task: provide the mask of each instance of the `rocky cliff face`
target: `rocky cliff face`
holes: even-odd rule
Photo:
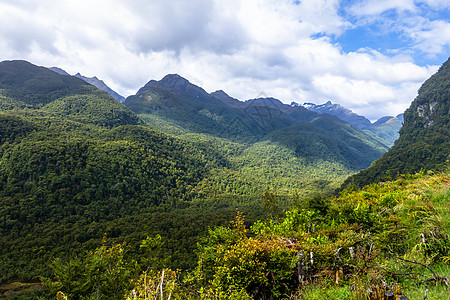
[[[432,76],[422,85],[416,98],[411,104],[404,114],[404,122],[400,132],[400,136],[393,147],[378,160],[373,163],[368,169],[363,171],[347,180],[347,185],[351,182],[359,186],[402,174],[418,172],[422,169],[434,169],[447,164],[450,159],[450,59],[443,64],[437,73]]]

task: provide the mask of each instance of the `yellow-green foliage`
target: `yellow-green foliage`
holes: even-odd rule
[[[405,177],[396,181],[370,185],[360,191],[344,191],[340,197],[324,200],[307,201],[303,208],[296,208],[286,212],[283,218],[256,222],[249,228],[245,225],[243,214],[238,211],[235,219],[229,227],[222,226],[209,230],[209,236],[202,238],[198,246],[198,265],[194,272],[186,274],[153,265],[134,280],[131,267],[124,264],[123,245],[102,246],[88,256],[85,261],[74,260],[64,264],[55,260],[53,267],[58,282],[53,291],[62,291],[69,296],[91,296],[97,293],[109,297],[133,299],[340,299],[384,299],[386,293],[418,298],[426,288],[430,287],[430,299],[436,299],[448,292],[449,256],[450,245],[448,231],[450,224],[450,172],[440,174],[420,174]],[[155,262],[162,262],[158,248],[163,242],[159,236],[144,240],[141,247],[147,250],[146,256]],[[329,203],[329,209],[320,209],[323,203]]]
[[[140,300],[153,299],[157,300],[170,299],[172,296],[177,286],[177,275],[175,271],[168,269],[163,269],[160,271],[155,271],[151,270],[148,272],[144,271],[137,281],[130,280],[133,285],[133,289],[129,293],[126,298],[128,300]]]
[[[244,226],[242,214],[238,214],[233,228],[220,227],[210,231],[210,236],[200,244],[199,268],[197,274],[203,284],[211,284],[214,290],[243,289],[251,296],[270,299],[289,295],[294,296],[297,287],[319,279],[338,284],[352,285],[352,292],[346,296],[353,299],[380,298],[388,291],[401,296],[401,288],[395,283],[405,280],[398,273],[421,274],[423,266],[449,262],[450,241],[448,231],[450,225],[449,200],[450,175],[448,171],[441,174],[419,174],[404,177],[395,181],[373,184],[357,191],[344,191],[341,196],[328,200],[330,207],[325,210],[314,209],[314,202],[307,202],[303,207],[287,211],[284,218],[256,222],[249,231]],[[395,266],[401,264],[403,269],[395,271]],[[418,282],[427,278],[415,277]],[[391,286],[387,285],[387,281],[393,282]],[[302,280],[297,275],[304,275]],[[410,260],[414,263],[399,260]],[[300,274],[300,264],[303,269]]]

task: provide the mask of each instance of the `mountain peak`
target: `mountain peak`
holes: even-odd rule
[[[189,82],[188,80],[177,74],[169,74],[165,76],[159,81],[151,80],[143,87],[138,90],[137,94],[142,93],[148,90],[153,87],[160,88],[179,94],[186,94],[190,96],[204,96],[209,95],[204,89]]]
[[[103,81],[99,79],[95,76],[90,78],[82,75],[78,72],[75,76],[75,77],[79,78],[92,85],[93,85],[99,89],[104,91],[111,95],[114,98],[120,102],[124,102],[125,98],[107,86]]]
[[[336,116],[345,121],[359,128],[364,129],[369,127],[373,124],[366,118],[357,114],[350,110],[338,104],[334,104],[330,101],[323,104],[317,105],[313,103],[304,103],[303,106],[309,110],[319,113],[325,113]]]

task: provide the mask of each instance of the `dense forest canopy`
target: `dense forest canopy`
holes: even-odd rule
[[[405,113],[405,124],[394,147],[376,161],[388,149],[382,140],[330,115],[320,115],[300,107],[290,107],[273,98],[254,99],[245,103],[218,92],[209,94],[179,76],[171,75],[160,81],[151,81],[123,104],[82,80],[21,61],[0,62],[0,283],[44,281],[47,290],[38,294],[54,297],[57,291],[66,293],[70,299],[84,299],[94,295],[122,300],[134,287],[135,293],[142,293],[166,274],[173,289],[164,291],[181,299],[245,299],[249,298],[274,299],[291,296],[309,298],[306,283],[337,284],[332,290],[346,297],[364,295],[383,281],[408,282],[394,276],[396,257],[431,264],[448,263],[449,239],[447,158],[449,154],[449,61],[423,85],[416,99]],[[329,197],[348,177],[371,164],[370,168],[346,180],[347,189],[338,196]],[[434,174],[399,175],[418,171],[423,168],[436,169]],[[401,180],[383,183],[377,181],[398,174]],[[421,244],[418,233],[433,235]],[[355,255],[338,251],[351,248],[357,251]],[[295,296],[299,283],[306,289]],[[382,292],[401,292],[384,286]],[[369,273],[366,283],[356,281]],[[303,261],[301,254],[310,256],[310,262]],[[435,282],[445,282],[445,277],[435,277]],[[376,268],[380,264],[388,265],[381,271]],[[354,279],[344,280],[340,272]],[[356,188],[368,184],[362,191]]]

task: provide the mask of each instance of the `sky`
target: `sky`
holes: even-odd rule
[[[34,64],[48,67],[57,66],[72,74],[79,72],[88,77],[97,76],[113,89],[125,97],[133,94],[151,79],[159,80],[167,74],[177,73],[209,92],[223,90],[232,97],[242,100],[255,98],[262,93],[288,104],[294,101],[320,104],[330,100],[372,120],[384,116],[401,114],[414,99],[421,84],[434,73],[450,57],[450,1],[444,0],[224,0],[0,0],[0,61],[17,59],[26,60]]]

